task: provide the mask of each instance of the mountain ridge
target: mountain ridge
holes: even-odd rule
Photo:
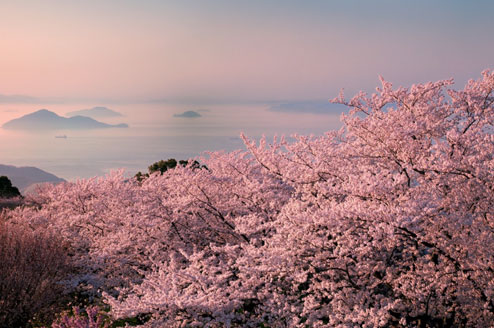
[[[122,114],[118,112],[102,106],[98,106],[90,109],[85,109],[74,111],[69,112],[65,115],[69,117],[80,116],[84,116],[94,118],[103,118],[118,117],[122,117],[123,115]]]
[[[57,183],[66,182],[66,180],[58,177],[50,173],[40,169],[36,167],[28,166],[21,166],[21,167],[10,165],[0,164],[0,176],[6,176],[9,178],[13,185],[17,187],[23,193],[29,190],[31,186],[41,183]]]
[[[125,123],[113,125],[101,122],[89,117],[77,115],[69,118],[60,116],[57,114],[46,109],[42,109],[9,121],[3,124],[2,128],[6,129],[29,130],[42,130],[71,129],[88,129],[111,128],[126,128],[129,126]]]

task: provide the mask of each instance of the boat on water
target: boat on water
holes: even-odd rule
[[[65,135],[58,135],[54,137],[57,138],[61,138],[65,139],[68,137]]]

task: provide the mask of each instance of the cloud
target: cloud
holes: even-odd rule
[[[40,103],[42,100],[38,98],[24,95],[4,95],[0,94],[0,103],[28,103],[26,104]]]
[[[343,105],[330,103],[329,101],[292,101],[290,102],[277,103],[270,106],[267,110],[274,112],[299,113],[306,113],[317,114],[332,115],[339,114],[347,110],[347,107]]]
[[[175,114],[172,116],[176,117],[191,118],[193,118],[199,117],[203,116],[195,111],[186,111],[180,114]]]
[[[0,94],[0,103],[9,104],[60,104],[68,102],[69,99],[58,97],[37,97],[26,95],[8,95]]]
[[[143,101],[133,100],[118,98],[119,99],[111,98],[85,97],[61,97],[57,96],[53,97],[38,97],[26,95],[10,95],[0,94],[0,104],[39,104],[37,105],[46,104],[81,104],[86,103],[90,104],[97,103],[122,104],[133,104],[148,103],[147,101]]]

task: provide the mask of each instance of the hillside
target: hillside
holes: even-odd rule
[[[19,167],[8,165],[0,164],[0,176],[7,176],[11,180],[12,184],[18,188],[23,194],[31,188],[28,187],[41,183],[53,183],[55,184],[66,181],[65,180],[45,171],[35,167]]]

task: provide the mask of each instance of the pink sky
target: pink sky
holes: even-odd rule
[[[352,93],[361,89],[372,90],[378,83],[379,74],[398,85],[454,77],[462,84],[468,78],[477,77],[482,69],[493,66],[494,46],[491,33],[494,29],[494,24],[487,14],[494,6],[487,1],[438,1],[431,4],[427,1],[229,1],[94,1],[80,2],[36,1],[3,1],[0,5],[0,94],[63,99],[129,101],[182,98],[232,100],[325,99],[334,97],[342,86]]]

